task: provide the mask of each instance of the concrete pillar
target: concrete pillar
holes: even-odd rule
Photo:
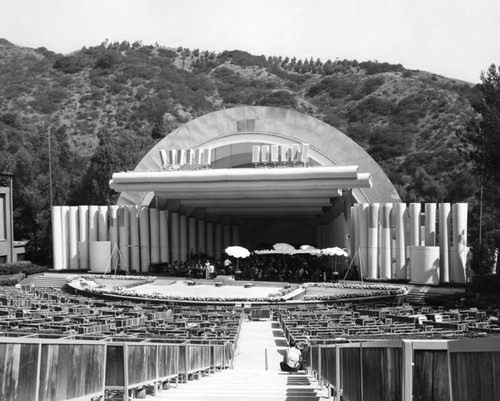
[[[61,206],[52,206],[52,220],[53,252],[53,269],[58,270],[63,269],[63,260],[64,256],[63,249],[62,227],[61,214]]]
[[[381,219],[382,224],[381,231],[381,259],[380,278],[392,278],[392,270],[391,268],[392,264],[391,243],[392,245],[391,232],[391,222],[390,218],[393,205],[392,203],[386,203],[382,204]]]
[[[98,229],[99,225],[99,207],[94,205],[90,205],[92,206],[89,206],[89,241],[98,241],[99,239],[99,233]]]
[[[79,218],[79,265],[80,269],[89,269],[89,243],[88,245],[89,239],[88,233],[89,227],[88,220],[89,222],[89,210],[88,206],[80,205],[82,206],[78,206]]]
[[[139,226],[140,248],[140,271],[146,273],[149,271],[150,261],[150,257],[149,218],[149,212],[147,206],[139,206]]]
[[[120,254],[119,261],[119,266],[122,271],[128,271],[130,266],[130,243],[129,239],[130,225],[130,212],[128,206],[120,206],[117,212],[117,223],[118,227],[119,247]]]
[[[359,215],[360,211],[359,208],[359,204],[355,203],[352,207],[351,214],[350,233],[351,231],[351,256],[353,259],[353,265],[360,266],[359,249],[360,248],[359,241],[360,236],[359,227]]]
[[[426,203],[425,206],[425,246],[435,246],[436,244],[436,203]]]
[[[69,255],[68,253],[69,261],[69,269],[79,269],[78,246],[78,234],[79,230],[78,223],[78,206],[70,206],[68,215],[69,219]]]
[[[410,241],[409,245],[413,245],[420,246],[420,221],[421,203],[410,203]]]
[[[369,205],[368,240],[368,278],[378,278],[378,247],[379,242],[378,240],[379,218],[379,203],[373,203]]]
[[[224,224],[223,227],[223,250],[224,250],[228,247],[233,245],[231,234],[231,225],[229,224]]]
[[[174,263],[175,261],[179,262],[181,257],[180,254],[180,238],[179,213],[175,212],[169,212],[169,228],[170,228],[169,232],[170,236],[171,252],[171,259]]]
[[[222,224],[216,223],[215,226],[215,255],[216,259],[221,259],[223,255],[223,229]]]
[[[193,217],[189,217],[188,220],[188,243],[189,255],[194,255],[198,253],[197,244],[197,222],[195,218]]]
[[[439,236],[440,258],[440,279],[441,283],[450,283],[450,269],[449,246],[450,238],[451,222],[450,203],[439,203]]]
[[[344,246],[343,241],[343,215],[342,213],[336,218],[335,223],[336,227],[335,234],[335,239],[332,246],[336,246],[341,248]]]
[[[465,203],[458,203],[453,205],[453,250],[454,256],[451,258],[453,262],[450,271],[450,281],[458,283],[466,283],[467,244],[467,219],[468,205]]]
[[[206,225],[204,220],[200,219],[197,223],[197,244],[198,252],[196,253],[203,254],[207,253],[206,250]]]
[[[180,216],[179,214],[179,234],[180,256],[180,261],[184,262],[188,261],[188,235],[187,216],[181,214]]]
[[[392,277],[399,279],[407,279],[408,272],[407,269],[406,241],[405,240],[405,221],[406,203],[395,203],[393,209],[393,215],[395,230],[395,262],[394,269],[392,273]]]
[[[359,243],[359,271],[361,277],[366,277],[368,273],[368,219],[369,203],[360,203],[359,206],[359,226],[358,230],[360,234]]]
[[[240,239],[239,226],[234,224],[231,226],[232,232],[232,244],[235,245],[240,245]]]
[[[98,241],[108,241],[108,206],[98,206]]]
[[[63,246],[62,248],[63,254],[63,262],[62,269],[67,270],[69,267],[69,210],[69,206],[61,206],[61,222],[62,232],[61,230]]]
[[[206,222],[206,251],[207,255],[211,257],[215,257],[215,248],[214,227],[214,223],[210,222]]]
[[[169,237],[168,216],[168,212],[165,210],[161,210],[159,213],[159,230],[160,252],[160,263],[167,263],[170,261],[169,256]]]
[[[328,236],[327,241],[324,248],[336,246],[337,236],[338,225],[337,222],[337,218],[334,219],[334,220],[329,223],[328,224]]]
[[[151,244],[150,248],[151,254],[150,252],[151,257],[150,264],[156,264],[160,263],[160,238],[159,215],[159,210],[156,208],[149,208],[149,214],[150,244]]]
[[[322,236],[322,226],[319,224],[317,224],[316,227],[316,242],[315,246],[318,248],[321,248],[321,244],[322,244],[321,240]]]
[[[139,206],[135,205],[131,205],[129,210],[130,224],[130,265],[129,267],[130,271],[138,272],[142,271],[140,269],[141,264],[140,261],[140,247],[139,224]]]
[[[119,256],[119,251],[118,247],[119,239],[118,212],[119,206],[113,205],[108,206],[109,226],[109,240],[111,244],[111,263],[110,270],[113,271],[118,268]]]

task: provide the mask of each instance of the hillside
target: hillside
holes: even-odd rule
[[[465,201],[475,190],[472,178],[458,151],[456,132],[464,127],[472,112],[468,102],[474,90],[471,84],[453,80],[427,72],[408,70],[399,65],[369,61],[342,60],[328,61],[256,56],[238,50],[219,53],[178,48],[172,49],[139,43],[103,43],[98,47],[84,48],[69,55],[56,54],[45,48],[34,49],[18,47],[0,38],[0,171],[15,172],[16,237],[30,239],[37,252],[50,248],[50,230],[48,226],[49,186],[48,140],[50,127],[53,187],[53,204],[113,203],[114,195],[109,191],[108,182],[113,172],[133,168],[152,145],[180,125],[207,112],[239,105],[265,105],[291,108],[320,119],[340,129],[366,149],[379,163],[396,185],[402,199],[408,201]]]

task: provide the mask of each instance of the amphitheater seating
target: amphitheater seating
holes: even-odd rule
[[[319,307],[315,305],[310,307],[304,306],[279,307],[279,317],[282,328],[288,340],[300,341],[306,339],[313,343],[324,343],[325,338],[339,338],[352,340],[370,338],[440,338],[472,336],[479,334],[500,334],[500,327],[497,322],[490,322],[485,311],[471,310],[454,310],[446,311],[442,308],[434,309],[428,306],[422,307],[408,305],[398,306],[372,305],[358,305],[352,304],[342,306],[332,305]]]
[[[0,293],[0,331],[11,336],[28,336],[36,332],[57,335],[62,338],[77,338],[92,336],[99,339],[112,338],[119,335],[121,339],[126,338],[154,338],[159,336],[173,340],[182,339],[186,340],[208,338],[212,341],[234,341],[238,332],[241,313],[236,313],[234,306],[201,307],[167,306],[144,302],[139,303],[120,301],[102,301],[71,294],[49,288],[28,287],[30,292],[5,286]]]

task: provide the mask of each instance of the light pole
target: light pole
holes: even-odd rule
[[[50,204],[51,210],[52,212],[53,202],[52,183],[52,177],[51,148],[51,140],[50,131],[51,127],[49,124],[48,129],[48,147],[49,167],[49,182],[50,200]]]

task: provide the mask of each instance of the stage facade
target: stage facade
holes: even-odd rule
[[[363,276],[374,278],[404,278],[431,283],[465,280],[467,213],[467,205],[403,204],[394,187],[380,167],[362,148],[340,131],[312,117],[291,110],[269,107],[239,107],[210,113],[189,122],[170,133],[153,147],[133,171],[114,173],[109,186],[120,194],[117,206],[55,207],[53,212],[54,264],[55,269],[91,268],[114,265],[134,271],[147,272],[151,264],[189,261],[194,255],[205,254],[212,258],[221,259],[227,246],[240,245],[252,250],[268,248],[278,242],[299,246],[307,244],[320,248],[336,246],[347,250]]]

